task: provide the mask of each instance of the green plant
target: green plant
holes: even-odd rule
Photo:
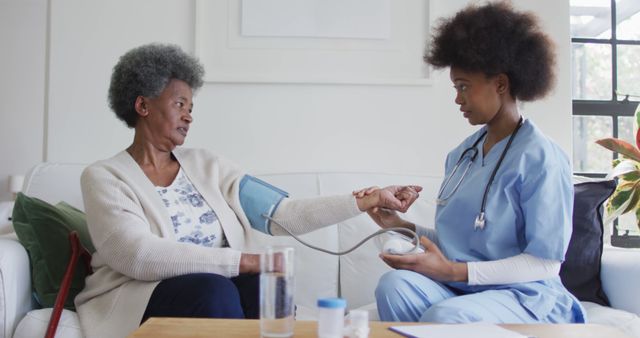
[[[610,150],[618,153],[620,157],[613,160],[613,168],[609,176],[618,178],[618,183],[616,189],[606,204],[605,224],[611,223],[614,219],[623,214],[634,211],[638,222],[637,226],[640,228],[640,128],[640,103],[635,111],[634,118],[634,132],[636,144],[635,146],[623,140],[612,138],[608,138],[597,140],[596,143]]]

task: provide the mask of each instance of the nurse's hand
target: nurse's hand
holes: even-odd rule
[[[373,208],[368,210],[367,211],[368,215],[382,228],[403,227],[415,232],[416,228],[414,224],[401,218],[396,211],[384,208]]]
[[[468,280],[467,263],[454,262],[447,259],[442,253],[435,243],[434,243],[424,236],[420,238],[421,245],[425,248],[425,253],[418,254],[402,255],[381,254],[380,257],[390,266],[396,269],[410,270],[424,275],[434,280],[444,282],[465,282]]]

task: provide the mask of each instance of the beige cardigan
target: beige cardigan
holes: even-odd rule
[[[229,277],[238,275],[241,252],[250,239],[251,226],[240,205],[238,194],[240,180],[245,174],[232,164],[203,150],[187,149],[176,149],[173,153],[186,174],[203,197],[216,213],[231,248],[208,248],[188,243],[179,242],[175,239],[171,220],[154,186],[131,156],[124,151],[109,159],[97,162],[86,168],[81,177],[81,184],[89,231],[96,250],[92,258],[93,274],[87,277],[85,287],[75,300],[82,329],[86,337],[124,337],[137,328],[155,286],[163,279],[191,273],[214,273]],[[273,217],[293,228],[294,232],[303,233],[350,218],[360,213],[353,196],[346,195],[303,200],[284,199]]]

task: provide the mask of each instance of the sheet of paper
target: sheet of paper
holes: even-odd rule
[[[388,329],[408,337],[423,338],[466,338],[470,337],[479,338],[529,338],[520,333],[505,329],[495,324],[479,323],[474,323],[470,324],[435,324],[425,325],[403,326],[393,326]]]

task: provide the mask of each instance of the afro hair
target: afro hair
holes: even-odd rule
[[[514,98],[524,101],[532,101],[543,97],[551,91],[555,81],[554,67],[555,63],[554,46],[549,38],[541,30],[536,16],[529,12],[517,12],[506,1],[478,6],[471,5],[460,11],[452,17],[441,21],[434,31],[430,48],[424,57],[425,61],[436,68],[453,67],[470,72],[481,72],[488,76],[506,74],[510,82],[510,93]]]

